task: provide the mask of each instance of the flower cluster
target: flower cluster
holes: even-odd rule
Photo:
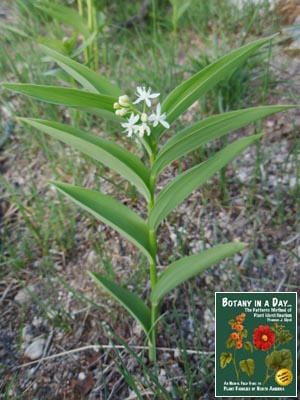
[[[235,317],[235,320],[230,320],[229,324],[230,322],[231,328],[236,332],[232,332],[229,337],[229,341],[233,342],[235,348],[240,350],[243,346],[243,339],[246,335],[246,333],[243,324],[246,314],[242,313]]]
[[[265,351],[269,350],[271,346],[275,343],[275,334],[268,325],[260,325],[259,327],[254,329],[253,336],[253,343],[257,349],[261,349],[261,350]]]
[[[152,107],[152,100],[158,98],[160,94],[151,92],[151,88],[146,89],[145,87],[137,87],[137,93],[136,91],[137,98],[132,104],[127,95],[123,95],[118,98],[118,102],[114,103],[115,114],[122,117],[129,115],[126,122],[122,123],[121,126],[126,129],[124,132],[130,137],[135,134],[142,138],[145,133],[149,136],[151,133],[151,129],[150,124],[155,127],[160,124],[167,129],[171,126],[169,124],[166,120],[166,114],[161,112],[161,107],[160,103],[156,104],[156,113],[152,112],[149,116],[145,110]],[[143,102],[143,111],[139,111],[134,105]]]

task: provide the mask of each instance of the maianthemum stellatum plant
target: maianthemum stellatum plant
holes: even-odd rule
[[[149,345],[149,357],[152,361],[156,359],[156,350],[155,346],[160,305],[164,297],[172,290],[183,282],[202,272],[209,267],[245,248],[247,243],[231,243],[221,244],[197,254],[184,257],[165,267],[162,273],[157,273],[157,256],[159,248],[157,233],[159,226],[169,213],[195,190],[249,146],[261,138],[263,134],[257,134],[234,141],[205,161],[179,173],[158,192],[156,183],[160,175],[168,165],[209,142],[264,117],[294,107],[283,105],[258,107],[238,110],[208,117],[182,129],[161,144],[161,139],[166,131],[172,129],[172,125],[192,104],[224,78],[226,78],[250,56],[272,39],[269,37],[252,42],[224,56],[177,86],[161,103],[158,101],[159,93],[153,93],[150,88],[141,86],[136,89],[136,96],[132,101],[121,89],[93,71],[69,58],[47,47],[42,46],[49,57],[82,86],[82,89],[39,85],[2,83],[5,88],[48,102],[78,108],[108,119],[119,121],[120,131],[127,133],[127,140],[140,140],[149,163],[144,162],[125,148],[109,140],[98,137],[67,125],[56,122],[30,118],[20,118],[21,122],[30,125],[67,144],[96,160],[115,171],[137,188],[143,198],[147,215],[145,219],[119,201],[101,192],[60,182],[51,182],[57,189],[95,217],[114,229],[135,245],[145,256],[149,263],[150,284],[151,288],[148,299],[144,300],[115,282],[95,272],[88,272],[93,280],[113,296],[138,322],[145,332]]]

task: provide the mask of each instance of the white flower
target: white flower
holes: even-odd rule
[[[134,113],[131,113],[130,117],[128,118],[127,122],[121,124],[122,127],[125,128],[125,132],[127,132],[127,136],[130,137],[131,137],[133,133],[138,129],[136,128],[140,128],[140,126],[134,124],[139,120],[139,115],[134,115]]]
[[[149,136],[151,132],[150,128],[147,124],[143,122],[141,125],[137,125],[135,128],[136,132],[138,133],[141,138],[143,137],[145,132],[146,132],[148,136]]]
[[[151,114],[148,119],[151,123],[152,121],[155,128],[158,124],[159,123],[168,129],[170,127],[169,123],[164,119],[166,119],[166,115],[165,113],[161,114],[161,106],[159,102],[156,107],[156,114]]]
[[[137,93],[136,93],[138,97],[137,100],[132,104],[137,104],[141,102],[141,101],[145,101],[146,105],[149,107],[151,107],[151,99],[157,98],[160,94],[161,93],[151,93],[151,88],[148,88],[147,92],[145,87],[137,87]]]

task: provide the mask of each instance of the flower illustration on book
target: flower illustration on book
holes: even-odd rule
[[[254,329],[253,336],[253,340],[254,346],[258,349],[265,351],[269,350],[272,345],[274,344],[275,340],[275,333],[271,330],[270,326],[268,326],[260,325],[259,327]]]
[[[291,371],[293,364],[292,355],[290,349],[285,349],[277,350],[280,346],[288,342],[292,339],[291,333],[282,325],[275,323],[272,327],[260,325],[259,327],[254,329],[253,336],[253,341],[254,345],[258,350],[267,351],[272,347],[273,351],[268,354],[265,359],[266,373],[263,384],[266,384],[269,379],[274,376],[276,383],[284,387],[292,381],[292,375]],[[280,378],[282,370],[286,371],[289,378],[288,380],[285,379],[281,380]]]
[[[289,349],[280,349],[278,348],[292,339],[291,333],[282,325],[276,323],[272,326],[266,325],[260,325],[253,330],[252,338],[252,342],[244,340],[248,337],[248,332],[244,325],[244,321],[246,317],[246,313],[242,313],[229,321],[232,330],[226,342],[227,349],[233,349],[227,352],[222,352],[220,356],[220,366],[223,369],[232,364],[237,380],[239,380],[241,371],[249,377],[254,375],[255,369],[255,351],[268,353],[265,358],[266,372],[263,384],[265,385],[272,376],[276,383],[282,386],[288,385],[292,380],[292,374],[291,370],[293,365],[292,354]],[[240,359],[240,349],[253,353],[253,358]]]
[[[220,362],[221,368],[224,368],[232,362],[237,380],[239,380],[240,372],[244,372],[248,376],[253,376],[255,368],[255,363],[252,358],[242,359],[238,361],[238,350],[245,349],[246,351],[253,352],[253,344],[249,341],[245,341],[248,335],[248,331],[246,329],[244,325],[244,321],[246,317],[246,313],[241,313],[234,318],[236,319],[231,319],[229,323],[233,332],[230,333],[229,337],[226,342],[227,349],[233,349],[232,351],[226,352],[222,352],[220,356]]]

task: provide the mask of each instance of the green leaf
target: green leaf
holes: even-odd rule
[[[226,342],[226,348],[229,348],[227,349],[234,347],[236,343],[236,340],[232,339],[229,337]]]
[[[51,181],[52,184],[61,192],[70,198],[82,208],[88,211],[97,218],[113,228],[124,236],[128,240],[138,247],[148,258],[150,262],[153,261],[149,241],[149,234],[147,226],[143,219],[130,209],[118,201],[111,197],[103,194],[97,191],[71,185],[59,182],[55,182]]]
[[[163,297],[173,289],[187,280],[201,273],[206,269],[218,263],[225,258],[230,256],[244,249],[248,245],[245,243],[229,243],[227,244],[218,245],[195,255],[189,256],[176,261],[168,266],[159,277],[155,287],[151,292],[150,299],[153,304],[158,304]]]
[[[10,90],[21,93],[45,102],[78,108],[115,121],[121,121],[114,113],[113,104],[117,101],[116,97],[109,96],[101,94],[92,93],[76,89],[70,88],[51,86],[27,84],[19,84],[1,83],[2,86]]]
[[[276,370],[283,368],[292,369],[293,363],[292,355],[290,350],[288,349],[283,349],[279,351],[275,350],[271,353],[267,355],[265,361],[267,368],[271,369]]]
[[[16,84],[4,83],[1,85],[10,90],[25,94],[40,100],[51,103],[75,107],[80,107],[97,108],[112,112],[114,112],[113,103],[117,100],[116,97],[100,94],[92,93],[76,89],[70,88],[43,85],[23,84]]]
[[[232,360],[232,355],[233,354],[229,353],[222,352],[220,356],[220,365],[223,370]]]
[[[281,330],[276,337],[276,345],[278,346],[287,343],[291,340],[292,340],[293,336],[290,332],[289,330]]]
[[[182,2],[182,0],[170,0],[171,3],[173,8],[173,16],[172,21],[173,19],[173,24],[177,24],[176,23],[190,6],[191,6],[192,2],[192,0],[185,0],[185,2]]]
[[[243,347],[246,351],[253,352],[254,348],[253,349],[253,345],[250,341],[246,341],[243,346]]]
[[[149,215],[149,228],[156,230],[161,221],[179,204],[196,189],[198,188],[206,181],[229,162],[262,136],[261,134],[244,138],[236,141],[226,147],[217,153],[208,160],[186,171],[178,176],[160,192]]]
[[[198,122],[191,126],[184,129],[174,136],[169,139],[161,149],[157,156],[152,168],[152,173],[157,176],[165,167],[175,160],[190,152],[195,150],[201,146],[230,132],[240,128],[249,124],[256,120],[263,118],[274,113],[296,107],[292,105],[288,106],[283,105],[281,106],[270,106],[251,108],[215,115]]]
[[[245,327],[241,332],[239,332],[242,338],[246,338],[248,335],[248,331]]]
[[[291,339],[292,341],[293,336],[289,330],[284,328],[286,327],[282,325],[277,324],[279,323],[274,323],[273,327],[270,329],[275,333],[276,337],[276,345],[277,347],[290,341]]]
[[[58,39],[53,38],[49,38],[39,37],[35,39],[35,41],[43,45],[48,47],[46,48],[51,48],[56,51],[61,53],[67,55],[69,54],[66,47],[65,46],[63,41]],[[49,60],[46,61],[50,61],[50,57]]]
[[[238,67],[260,48],[271,40],[275,35],[252,42],[222,57],[199,72],[178,86],[170,93],[162,104],[162,112],[166,112],[167,116],[167,120],[170,124],[193,104],[197,100],[208,91],[218,84],[223,79],[231,75],[234,70]],[[160,126],[159,125],[155,131],[155,136],[158,137],[166,129]]]
[[[61,141],[84,153],[112,169],[125,178],[136,187],[145,198],[150,201],[151,195],[149,189],[149,172],[143,163],[133,154],[126,149],[114,143],[88,133],[83,132],[73,127],[59,123],[37,119],[25,118],[19,118],[20,121],[28,124],[44,132],[52,137]]]
[[[254,360],[249,358],[250,359],[241,360],[239,363],[240,368],[243,372],[247,374],[248,377],[253,376],[255,371],[255,362]]]
[[[30,39],[30,36],[24,32],[24,31],[13,26],[7,25],[3,25],[5,26],[0,27],[6,31],[13,33],[26,39]]]
[[[76,49],[75,48],[71,55],[72,58],[76,58],[78,56],[82,53],[83,53],[86,48],[91,45],[92,42],[98,37],[98,33],[95,31],[92,33],[87,37],[85,39]]]
[[[85,36],[89,36],[89,31],[87,21],[82,17],[81,17],[77,11],[69,7],[64,6],[59,4],[55,4],[52,0],[51,4],[44,3],[43,5],[35,4],[34,6],[50,16],[64,24],[68,25],[76,31],[81,33]]]
[[[89,274],[96,283],[110,293],[112,297],[120,303],[138,322],[143,328],[148,337],[151,329],[151,311],[140,298],[131,292],[97,273],[95,273],[88,271]]]
[[[101,93],[112,96],[118,96],[122,94],[120,89],[115,85],[111,83],[100,75],[92,70],[73,60],[69,57],[67,57],[48,47],[41,45],[42,49],[63,69],[85,88],[88,92],[89,91],[96,93]]]

